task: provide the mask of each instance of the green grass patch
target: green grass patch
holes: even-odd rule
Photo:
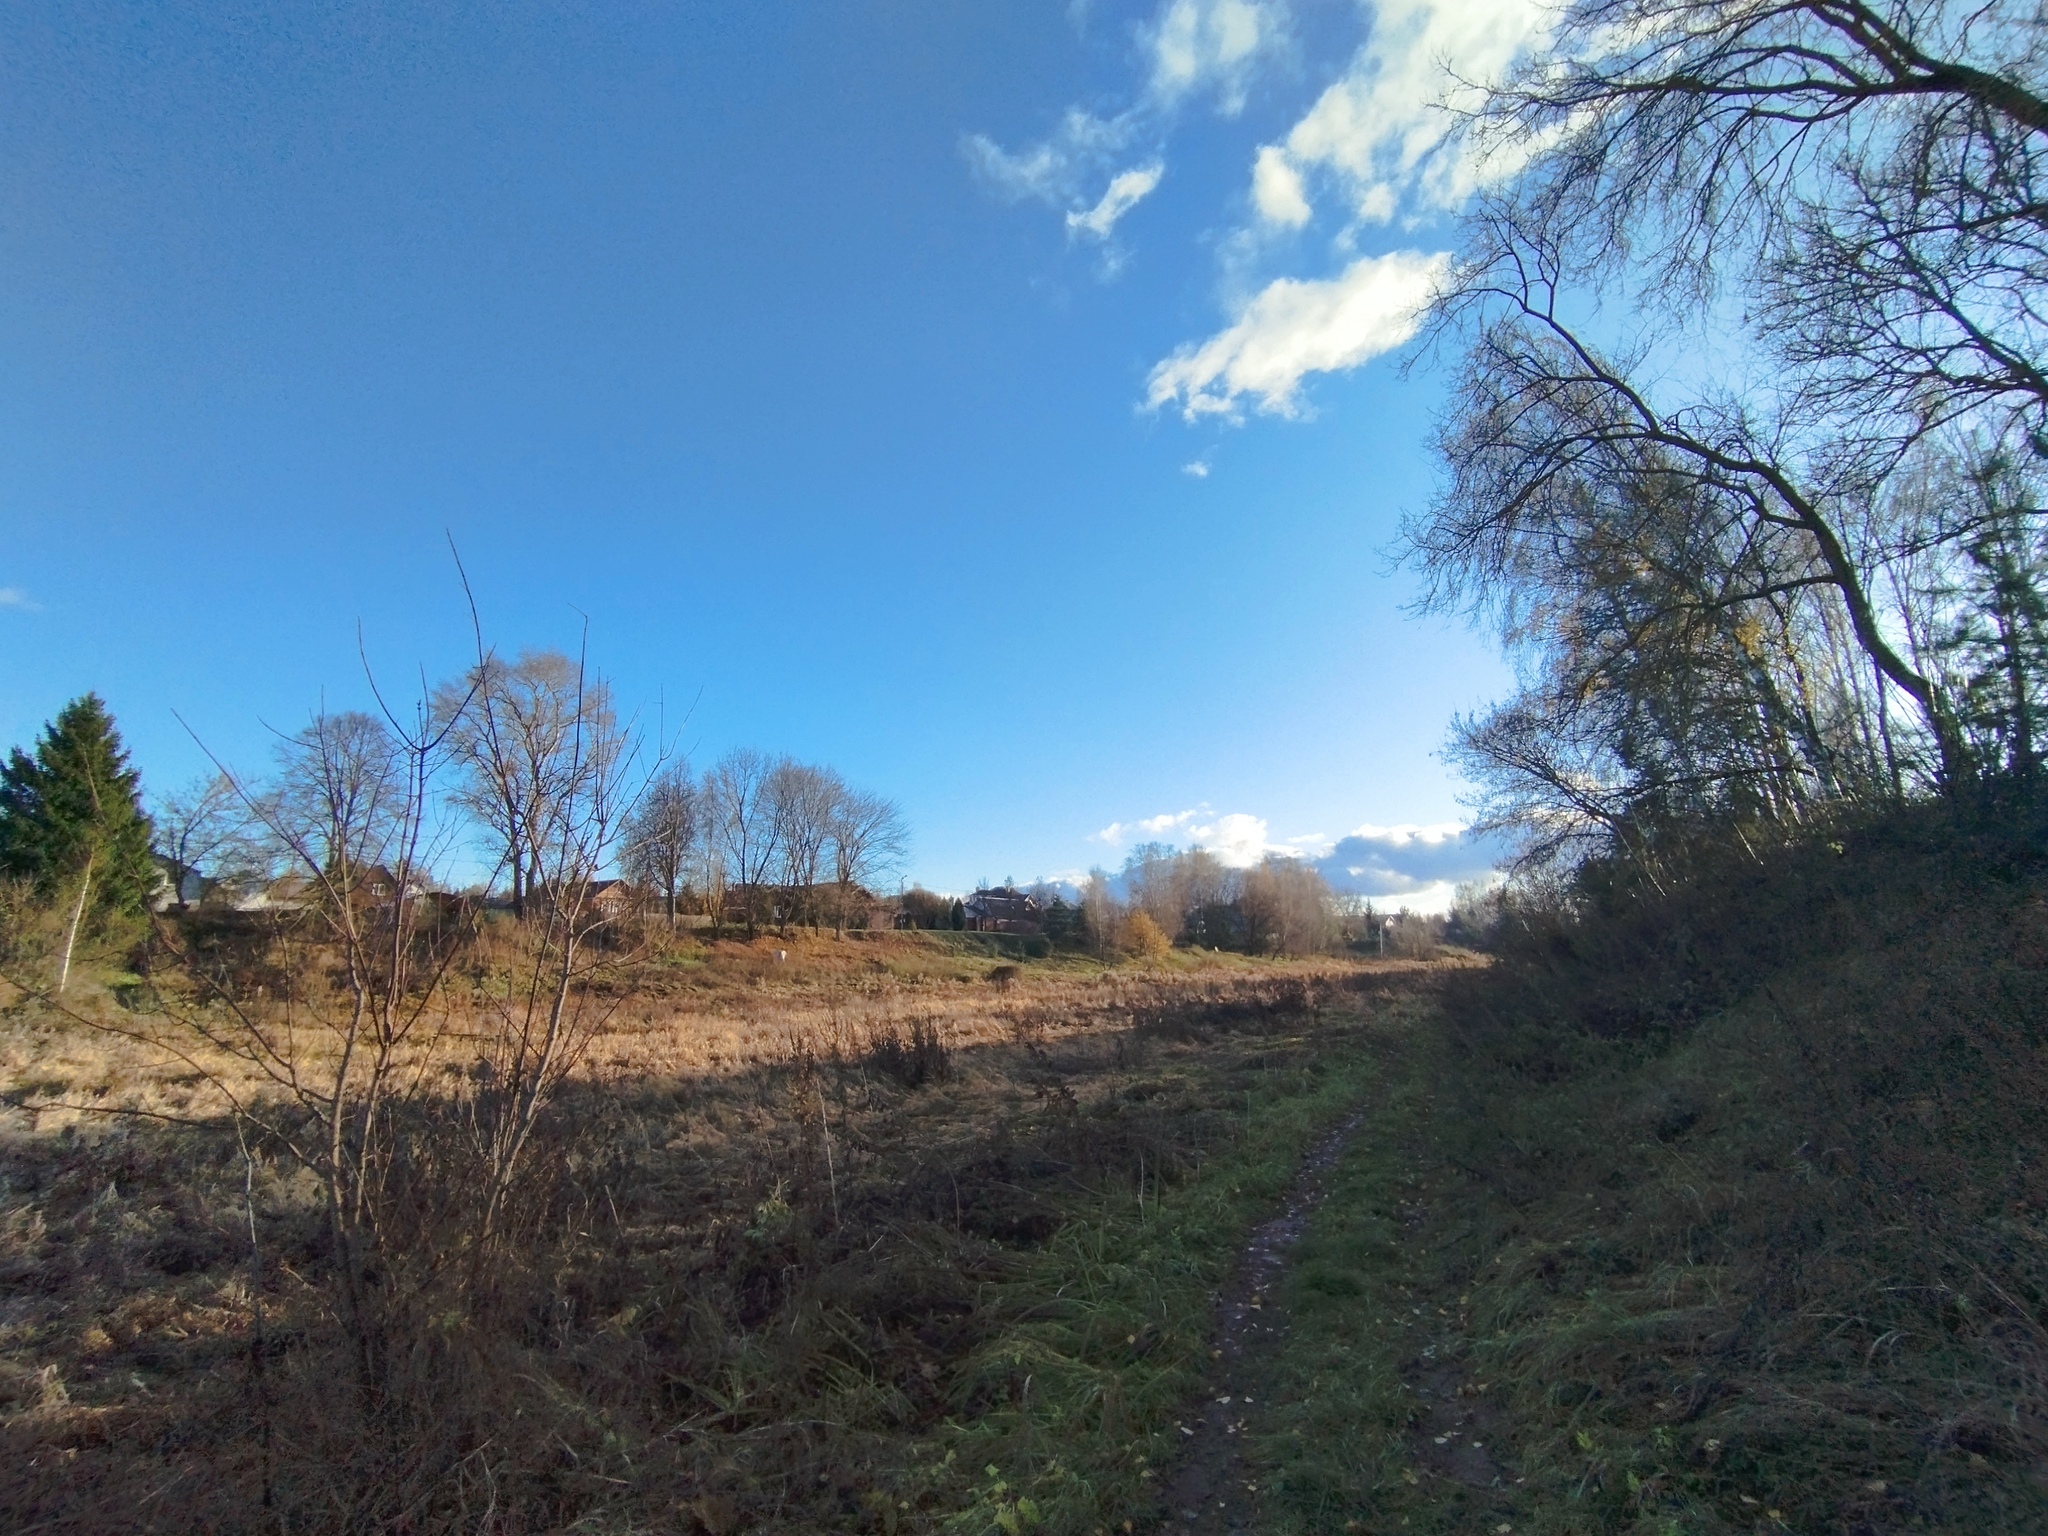
[[[1436,1030],[1419,1030],[1375,1117],[1342,1159],[1283,1292],[1292,1327],[1258,1391],[1269,1407],[1255,1442],[1263,1532],[1514,1533],[1518,1536],[1918,1530],[1961,1533],[2048,1530],[2048,1471],[2028,1448],[2043,1240],[2028,1222],[1973,1219],[1972,1157],[1996,1175],[2027,1150],[2008,1139],[1994,1150],[1954,1125],[1945,1180],[1913,1190],[1869,1175],[1883,1145],[1857,1146],[1829,1063],[1815,1061],[1809,1027],[1847,1035],[1859,1026],[1820,1005],[1834,995],[1817,983],[1804,1015],[1781,996],[1726,1011],[1676,1042],[1555,1038],[1540,1083]],[[1852,1062],[1845,1077],[1907,1103],[1883,1134],[1920,1138],[1911,1087]],[[1939,1074],[1956,1106],[1968,1101],[1968,1076],[1949,1065]],[[1870,977],[1859,997],[1878,1007],[1878,983]]]
[[[1163,1180],[1155,1169],[1113,1196],[1075,1199],[1061,1228],[1004,1283],[997,1307],[1014,1320],[983,1345],[959,1383],[977,1411],[956,1415],[922,1449],[926,1477],[954,1508],[944,1527],[962,1533],[1105,1530],[1156,1513],[1161,1477],[1181,1448],[1179,1425],[1210,1361],[1214,1293],[1231,1272],[1245,1236],[1283,1197],[1313,1139],[1375,1090],[1398,1021],[1351,1019],[1311,1034],[1221,1044],[1202,1056],[1180,1058],[1150,1092],[1174,1096],[1191,1148],[1184,1170]]]

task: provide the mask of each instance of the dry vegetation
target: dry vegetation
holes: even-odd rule
[[[1773,848],[1767,861],[1725,846],[1698,849],[1668,898],[1588,877],[1580,904],[1511,906],[1494,967],[1452,977],[1440,1031],[1428,1031],[1352,1154],[1288,1289],[1296,1321],[1287,1355],[1257,1395],[1283,1405],[1263,1426],[1264,1530],[1420,1532],[2012,1532],[2048,1530],[2048,1072],[2043,1059],[2048,973],[2040,835],[2016,814],[1983,819],[1929,808]]]
[[[994,937],[919,933],[707,943],[681,937],[604,955],[582,982],[610,1009],[550,1107],[489,1272],[461,1280],[467,1198],[445,1135],[484,1093],[462,1030],[435,1036],[434,1091],[407,1109],[411,1167],[371,1261],[378,1375],[366,1391],[316,1180],[246,1120],[248,1155],[215,1097],[233,1058],[174,1059],[146,1044],[182,1015],[170,983],[120,979],[66,1017],[22,997],[5,1014],[0,1372],[9,1458],[0,1504],[24,1530],[1105,1532],[1190,1523],[1168,1500],[1186,1427],[1225,1389],[1243,1465],[1195,1529],[1324,1532],[2036,1531],[2048,1525],[2048,1280],[2041,1018],[2048,1015],[2048,931],[2037,829],[1930,808],[1750,852],[1706,843],[1663,897],[1589,867],[1571,899],[1509,903],[1492,961],[1276,962],[1175,951],[1151,964],[1017,959]],[[1360,1125],[1270,1304],[1291,1319],[1275,1349],[1211,1377],[1212,1303],[1248,1230],[1275,1211],[1305,1149],[1342,1121]],[[487,927],[459,986],[500,973],[519,945]]]
[[[1284,1183],[1302,1141],[1358,1094],[1356,1041],[1407,1016],[1396,991],[1415,967],[1179,957],[1139,969],[1005,959],[996,940],[905,934],[704,945],[681,940],[595,968],[586,984],[615,1004],[544,1116],[508,1222],[520,1239],[459,1285],[467,1226],[451,1133],[483,1093],[459,1028],[432,1034],[431,1093],[402,1105],[406,1176],[388,1181],[378,1243],[364,1247],[367,1325],[344,1304],[319,1181],[249,1118],[239,1138],[219,1095],[262,1096],[246,1062],[193,1045],[189,1009],[166,977],[87,996],[66,1016],[24,995],[5,1014],[0,1350],[8,1458],[0,1502],[21,1530],[392,1530],[1095,1529],[1149,1508],[1179,1408],[1207,1352],[1207,1293],[1228,1266],[1232,1241]],[[465,977],[491,973],[489,931]]]

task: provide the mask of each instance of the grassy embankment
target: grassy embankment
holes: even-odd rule
[[[1259,1425],[1263,1532],[1699,1532],[2048,1531],[2048,924],[2038,840],[1956,831],[1932,815],[1787,850],[1768,867],[1704,860],[1673,896],[1569,919],[1531,915],[1488,974],[1458,979],[1370,1130],[1354,1144],[1285,1292],[1295,1327],[1260,1396],[1284,1405]]]

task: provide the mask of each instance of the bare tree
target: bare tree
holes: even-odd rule
[[[1487,94],[1474,126],[1482,141],[1519,157],[1538,151],[1517,183],[1520,203],[1567,243],[1571,266],[1588,278],[1626,266],[1655,275],[1666,298],[1692,299],[1728,278],[1744,283],[1796,249],[1802,235],[1870,205],[1874,179],[1919,187],[1939,206],[1945,188],[1973,188],[1991,200],[1974,218],[1928,228],[1937,240],[1961,233],[1996,244],[2013,225],[2040,225],[2042,204],[2029,184],[2048,124],[2048,28],[2023,8],[1947,5],[1928,0],[1579,0],[1564,8],[1553,41]]]
[[[251,1067],[275,1093],[247,1096],[215,1077],[237,1113],[316,1176],[322,1189],[335,1268],[366,1406],[376,1403],[385,1381],[388,1313],[402,1279],[389,1262],[399,1241],[393,1226],[409,1164],[402,1147],[404,1113],[424,1084],[408,1057],[430,1044],[444,1000],[438,984],[458,950],[450,934],[421,924],[420,890],[436,850],[434,787],[447,727],[428,722],[424,700],[412,728],[364,713],[321,714],[279,746],[276,781],[266,789],[233,779],[243,808],[298,880],[304,924],[285,933],[287,987],[282,996],[246,995],[194,954],[184,957],[213,1002],[185,1022],[207,1042]]]
[[[538,919],[521,926],[525,946],[516,983],[504,998],[489,998],[494,1027],[487,1031],[481,1057],[490,1090],[479,1096],[470,1122],[483,1177],[476,1227],[478,1253],[489,1250],[541,1115],[576,1065],[590,1039],[620,1003],[622,991],[594,992],[585,982],[613,962],[589,943],[606,918],[593,902],[597,878],[619,852],[620,839],[638,807],[631,783],[639,742],[613,711],[609,687],[578,661],[569,693],[568,729],[551,755],[537,760],[520,750],[484,759],[506,780],[495,787],[494,803],[503,804],[537,786],[533,813],[523,822],[529,863],[528,900],[538,899]],[[480,688],[471,708],[488,712],[500,702]],[[487,720],[481,736],[486,743],[505,739]]]
[[[828,837],[835,886],[834,899],[835,931],[844,935],[848,904],[858,889],[875,884],[899,869],[909,850],[908,830],[895,803],[877,794],[842,787],[832,809]]]
[[[834,773],[785,758],[773,765],[762,789],[779,854],[780,880],[785,889],[784,922],[791,918],[816,926],[815,898],[819,875],[830,837],[835,808],[846,789]]]
[[[440,780],[452,753],[467,774],[457,804],[509,804],[521,787],[477,784],[479,767],[511,777],[528,771],[518,758],[490,756],[491,724],[464,721],[483,697],[450,689],[420,700],[411,715],[323,714],[282,744],[272,784],[235,783],[245,809],[294,876],[299,896],[280,906],[278,989],[243,987],[198,952],[183,957],[207,997],[181,1024],[253,1070],[267,1088],[252,1094],[218,1073],[210,1074],[241,1120],[316,1176],[324,1195],[333,1267],[367,1421],[379,1411],[405,1330],[489,1298],[506,1244],[517,1240],[517,1193],[533,1184],[535,1133],[547,1108],[623,991],[587,984],[610,960],[589,940],[603,920],[591,897],[633,803],[627,788],[635,744],[610,711],[605,688],[576,667],[565,740],[520,826],[531,916],[504,936],[513,957],[503,987],[452,988],[449,971],[473,940],[478,910],[431,896],[431,870],[456,835]],[[449,1041],[459,1038],[475,1069],[454,1083],[440,1070]],[[473,678],[492,675],[482,647]]]
[[[739,887],[749,939],[755,936],[762,917],[766,888],[781,861],[780,833],[768,784],[778,764],[757,750],[741,748],[726,753],[706,774],[704,794],[709,837],[716,841],[726,879]]]
[[[642,790],[638,804],[625,829],[621,861],[627,879],[662,893],[669,927],[675,925],[678,893],[686,881],[699,839],[699,791],[686,763],[678,761],[664,767]]]
[[[1466,764],[1500,774],[1493,806],[1552,852],[1598,837],[1639,840],[1657,819],[1701,810],[1798,818],[1812,802],[1899,784],[1929,749],[1931,781],[1959,785],[1974,769],[1958,697],[1931,644],[1964,587],[1927,578],[1980,546],[1992,514],[1976,496],[1925,497],[1922,465],[1966,440],[1979,463],[2010,462],[2048,448],[2048,341],[2037,297],[2048,277],[2048,27],[2019,10],[1845,0],[1578,0],[1564,11],[1552,44],[1488,93],[1469,130],[1525,167],[1471,217],[1463,260],[1439,307],[1437,339],[1458,338],[1466,358],[1439,441],[1452,474],[1434,508],[1407,531],[1434,605],[1492,619],[1530,674],[1520,698],[1461,729]],[[1699,370],[1666,366],[1735,296],[1749,308],[1749,355],[1771,366],[1738,391],[1670,384]],[[1573,320],[1575,287],[1606,298],[1599,345]]]
[[[537,875],[538,849],[573,762],[588,743],[585,727],[610,706],[601,689],[587,697],[583,670],[577,662],[557,651],[526,652],[510,663],[486,651],[460,682],[445,685],[437,694],[437,709],[451,727],[450,743],[464,777],[459,799],[496,841],[515,913],[525,918]]]
[[[158,800],[151,812],[156,848],[171,880],[174,905],[181,911],[187,906],[187,887],[241,847],[249,822],[232,778],[218,771],[201,777]]]
[[[1687,576],[1693,607],[1730,609],[1819,588],[1832,589],[1868,662],[1918,707],[1927,726],[1942,738],[1941,704],[1930,683],[1895,647],[1877,602],[1873,567],[1884,553],[1860,538],[1880,489],[1863,465],[1830,458],[1798,468],[1787,455],[1791,426],[1758,420],[1750,408],[1734,400],[1660,411],[1627,371],[1560,317],[1561,249],[1544,232],[1527,229],[1510,209],[1496,208],[1476,220],[1475,258],[1442,304],[1447,324],[1469,323],[1471,343],[1437,442],[1451,476],[1427,515],[1407,525],[1408,544],[1431,583],[1426,601],[1434,606],[1470,606],[1497,617],[1512,640],[1556,615],[1535,597],[1555,584],[1516,585],[1540,565],[1562,573],[1579,568],[1596,536],[1636,555],[1643,508],[1678,508],[1694,522],[1674,542],[1698,569]]]

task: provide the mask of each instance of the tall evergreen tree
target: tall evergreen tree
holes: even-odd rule
[[[2048,712],[2048,551],[2036,526],[2038,497],[2001,459],[1993,458],[1973,474],[1983,504],[1977,527],[1966,545],[1963,581],[1950,595],[1959,601],[1960,614],[1934,647],[1944,673],[1949,704],[1980,774],[2005,776],[2031,790],[2040,776]]]
[[[158,876],[151,854],[151,826],[138,801],[139,782],[103,701],[90,693],[67,704],[38,739],[33,757],[16,747],[0,773],[0,874],[31,881],[42,899],[63,904],[66,925],[59,991],[67,980],[72,952],[81,931],[99,931],[118,918],[139,913]]]

